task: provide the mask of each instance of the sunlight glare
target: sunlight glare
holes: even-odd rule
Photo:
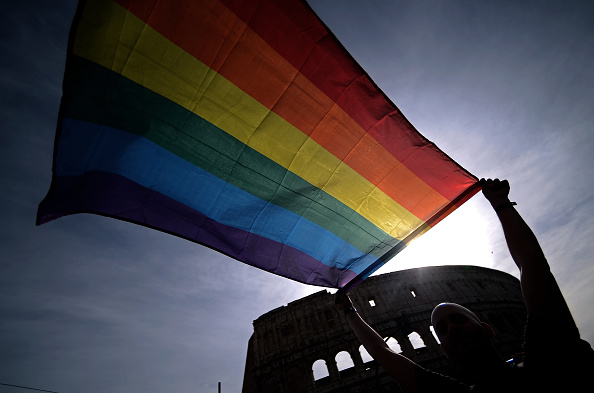
[[[486,267],[493,267],[495,262],[491,252],[493,248],[489,227],[492,223],[492,217],[483,204],[477,203],[476,199],[472,199],[447,217],[433,228],[412,242],[401,252],[377,271],[374,275],[386,273],[394,271],[427,266],[456,265],[470,265]]]

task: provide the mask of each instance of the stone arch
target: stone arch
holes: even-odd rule
[[[367,363],[372,361],[374,360],[362,344],[359,348],[359,352],[363,363]]]
[[[358,286],[352,297],[354,302],[383,337],[394,337],[388,343],[396,352],[404,354],[414,361],[430,364],[435,371],[447,373],[450,366],[439,349],[439,339],[432,337],[429,317],[434,305],[446,300],[464,304],[491,324],[490,313],[498,313],[503,321],[494,321],[498,328],[509,327],[504,334],[497,334],[493,342],[500,347],[502,356],[509,359],[520,347],[525,314],[518,280],[504,273],[483,268],[473,268],[453,266],[441,266],[389,273],[385,275],[370,277]],[[291,393],[299,389],[290,381],[301,378],[293,367],[301,369],[306,388],[301,390],[354,391],[360,380],[380,375],[381,369],[366,353],[352,334],[343,334],[344,315],[333,307],[333,293],[322,291],[268,312],[253,322],[254,332],[249,344],[244,377],[244,393],[262,393],[265,384],[267,391]],[[334,357],[341,350],[347,350],[355,364],[354,368],[339,371]],[[416,349],[421,345],[407,335],[414,331],[419,334],[426,348]],[[377,379],[375,391],[389,390],[382,379]],[[327,334],[332,318],[337,323],[335,334]],[[502,294],[497,280],[505,282],[510,291]],[[282,327],[289,326],[288,321],[293,321],[294,329],[283,332]],[[315,381],[312,368],[315,360],[320,360],[315,366]],[[484,287],[474,283],[475,277],[480,280]],[[454,293],[449,292],[448,281]],[[375,307],[367,303],[372,299]],[[471,285],[465,285],[464,280],[469,281]]]
[[[411,344],[415,350],[418,349],[425,348],[426,346],[425,342],[417,332],[414,331],[408,335],[408,338]]]
[[[340,351],[335,357],[335,359],[338,371],[342,371],[354,367],[354,363],[352,358],[349,352],[345,351]]]
[[[313,376],[315,381],[325,378],[329,376],[329,371],[325,360],[321,359],[318,359],[313,363],[312,368]]]
[[[402,349],[400,345],[396,339],[392,337],[388,337],[384,339],[384,340],[391,350],[397,353],[402,353]]]

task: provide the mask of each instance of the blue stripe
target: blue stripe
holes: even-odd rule
[[[290,211],[256,197],[226,182],[195,166],[147,139],[112,128],[63,117],[62,128],[55,163],[56,176],[77,176],[90,171],[101,171],[120,175],[186,205],[220,223],[256,234],[287,245],[304,252],[328,266],[350,269],[358,274],[377,261],[376,257],[362,252],[347,242],[316,224]]]

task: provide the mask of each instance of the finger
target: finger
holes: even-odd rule
[[[493,183],[493,180],[489,178],[488,179],[482,178],[480,181],[480,183],[481,187],[485,188],[489,188],[492,187]]]
[[[485,180],[485,185],[490,188],[494,188],[498,187],[501,183],[500,179],[496,178],[494,179],[490,179],[490,178]]]

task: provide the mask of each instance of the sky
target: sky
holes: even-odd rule
[[[67,393],[82,392],[91,393],[216,392],[219,381],[225,393],[240,392],[248,340],[253,331],[252,322],[266,312],[323,289],[302,284],[249,267],[206,248],[163,233],[113,219],[86,214],[68,216],[36,228],[35,213],[51,182],[52,152],[63,77],[68,32],[76,6],[75,0],[3,2],[0,30],[0,383]],[[420,132],[477,177],[507,178],[511,184],[511,198],[539,239],[584,339],[594,344],[594,284],[594,241],[594,182],[590,174],[594,168],[594,2],[567,0],[549,1],[399,0],[389,1],[311,0],[310,5],[360,64]],[[447,264],[467,264],[489,267],[519,276],[508,254],[496,216],[480,193],[380,269],[377,274],[414,267]],[[0,393],[24,392],[28,390],[0,385]]]

